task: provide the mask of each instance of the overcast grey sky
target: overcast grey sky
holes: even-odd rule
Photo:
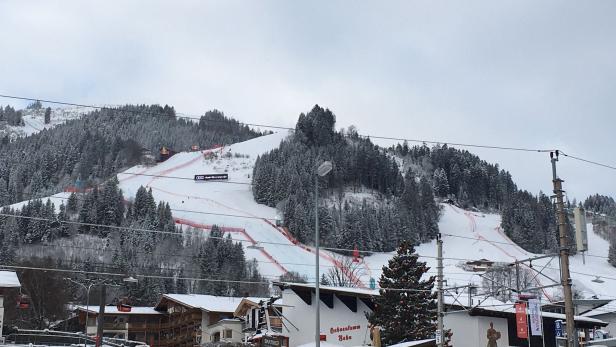
[[[318,103],[335,111],[339,128],[355,124],[361,133],[388,136],[535,148],[556,148],[595,160],[615,165],[616,98],[616,1],[374,1],[220,1],[0,1],[0,93],[84,103],[157,103],[174,105],[180,113],[199,114],[214,107],[242,121],[293,126],[298,115]],[[491,162],[497,162],[512,173],[519,187],[535,193],[552,189],[548,154],[506,152],[491,150],[470,150]],[[558,168],[571,197],[581,198],[599,191],[616,197],[615,171],[562,159]]]

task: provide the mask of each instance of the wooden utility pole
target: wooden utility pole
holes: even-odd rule
[[[443,328],[443,315],[444,317],[443,308],[443,257],[442,250],[443,242],[440,233],[437,236],[437,278],[437,323],[436,342],[438,347],[444,347],[444,342],[445,338]]]
[[[564,293],[566,322],[567,343],[567,347],[574,347],[576,339],[575,332],[574,310],[569,265],[569,251],[567,239],[567,228],[563,197],[562,180],[557,176],[556,169],[556,162],[558,161],[559,151],[550,152],[552,168],[554,192],[556,199],[559,229],[560,249],[561,280]]]

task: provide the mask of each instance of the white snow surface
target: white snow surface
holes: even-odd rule
[[[459,265],[469,260],[487,259],[492,261],[508,263],[540,255],[525,251],[508,238],[500,227],[500,214],[485,214],[463,210],[448,204],[442,204],[443,211],[439,226],[443,239],[444,275],[447,285],[452,287],[472,283],[480,286],[483,283],[479,273],[464,271]],[[609,243],[593,232],[592,224],[588,224],[588,238],[589,250],[584,263],[582,253],[570,257],[570,267],[574,290],[578,291],[583,297],[616,298],[614,291],[616,284],[616,269],[607,262]],[[419,245],[415,250],[423,257],[419,260],[427,262],[430,268],[429,275],[436,275],[436,259],[437,249],[435,240]],[[544,273],[553,279],[560,281],[558,258],[548,258],[533,261],[533,268],[538,271],[545,266]],[[381,273],[380,269],[394,253],[376,254],[363,259],[373,271],[373,275],[377,280]],[[562,299],[562,291],[559,287],[543,289],[543,298],[544,302]],[[539,274],[534,281],[538,286],[553,284],[553,282]],[[606,282],[600,284],[591,281],[598,275]]]
[[[17,288],[21,287],[21,285],[16,273],[12,271],[0,271],[0,287],[3,288]]]
[[[52,108],[50,120],[50,124],[45,124],[44,121],[45,108],[38,110],[27,110],[29,109],[22,110],[23,114],[23,120],[25,124],[24,126],[7,126],[8,129],[18,137],[29,136],[37,133],[45,129],[50,129],[69,120],[76,119],[91,111],[91,108],[79,107],[63,107],[61,108]]]
[[[608,303],[607,304],[582,314],[582,316],[587,317],[594,317],[607,314],[616,312],[616,300],[615,300]]]
[[[218,312],[231,313],[235,311],[243,299],[247,299],[256,303],[267,300],[270,298],[247,297],[243,298],[241,297],[226,297],[209,295],[187,294],[164,294],[163,297],[182,304],[210,312]]]
[[[276,209],[256,203],[251,190],[252,172],[256,157],[278,147],[281,141],[288,136],[289,132],[280,132],[217,149],[178,153],[166,161],[151,167],[135,166],[117,175],[125,197],[132,198],[140,186],[150,187],[156,199],[169,202],[176,222],[186,230],[191,226],[207,234],[213,223],[221,226],[225,234],[243,243],[247,259],[257,259],[260,273],[273,281],[287,271],[294,271],[306,277],[310,282],[314,281],[315,254],[312,247],[300,244],[283,228],[275,227]],[[478,273],[466,271],[459,265],[469,260],[487,259],[496,262],[507,263],[540,255],[527,252],[510,240],[500,227],[500,215],[467,211],[448,204],[442,204],[442,215],[438,225],[443,236],[444,272],[448,287],[472,283],[481,286],[482,280]],[[581,253],[570,258],[571,272],[574,288],[584,298],[595,296],[602,299],[615,299],[616,269],[607,262],[609,243],[593,232],[592,225],[588,223],[588,239],[589,249],[584,261]],[[368,287],[369,279],[373,278],[378,281],[382,268],[395,253],[375,253],[361,260],[361,281],[364,288]],[[417,246],[416,251],[430,268],[428,275],[436,275],[436,240]],[[533,261],[533,269],[543,269],[544,274],[559,282],[559,262],[556,257]],[[225,173],[229,175],[229,182],[193,182],[194,174]],[[325,273],[338,264],[330,252],[320,250],[320,272]],[[544,302],[562,300],[561,288],[555,287],[542,290]],[[553,284],[546,276],[538,275],[535,280],[537,286]],[[58,207],[60,201],[68,197],[67,192],[53,195],[52,200]],[[205,159],[203,155],[209,152],[218,153],[218,159]],[[130,172],[174,177],[158,177],[131,175]],[[605,283],[596,283],[591,280],[600,275]],[[249,155],[236,159],[235,154]],[[221,157],[226,153],[232,154],[229,158]],[[258,249],[246,247],[257,244]]]
[[[342,345],[338,345],[330,343],[323,341],[321,341],[320,344],[321,347],[339,347]],[[314,347],[317,345],[313,342],[309,343],[308,343],[297,346],[299,347]]]
[[[388,346],[391,347],[411,347],[419,345],[433,341],[435,341],[435,339],[424,339],[426,340],[421,340],[406,342]]]

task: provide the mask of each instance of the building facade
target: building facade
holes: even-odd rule
[[[130,340],[144,342],[151,346],[161,346],[161,340],[168,324],[168,318],[166,314],[155,310],[151,307],[132,307],[130,312],[119,312],[116,306],[106,306],[104,315],[103,334],[104,337]],[[77,306],[76,310],[81,325],[85,324],[88,336],[96,336],[97,332],[97,320],[99,313],[99,306]]]
[[[366,314],[372,312],[372,305],[371,296],[378,295],[378,291],[355,288],[345,288],[324,286],[320,287],[320,299],[317,304],[314,285],[304,284],[281,284],[276,284],[281,288],[284,313],[285,325],[282,330],[284,335],[288,336],[290,346],[296,346],[308,343],[314,342],[315,336],[316,304],[320,305],[321,339],[333,344],[343,346],[355,346],[368,345],[370,341],[370,329]]]
[[[262,300],[268,300],[268,298],[243,298],[190,294],[164,294],[155,309],[168,315],[168,326],[163,335],[162,346],[192,346],[210,342],[242,342],[246,336],[242,331],[242,322],[233,315],[243,299],[247,299],[252,302],[258,302]]]

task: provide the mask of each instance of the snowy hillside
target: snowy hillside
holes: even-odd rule
[[[526,259],[539,255],[525,251],[510,240],[500,228],[500,215],[484,214],[466,211],[447,204],[443,204],[443,213],[439,225],[443,238],[444,274],[448,286],[465,285],[471,283],[478,285],[482,285],[482,280],[478,273],[463,270],[460,265],[469,260],[478,260],[483,258],[496,262],[509,263],[513,261]],[[584,263],[582,255],[578,254],[570,259],[573,288],[586,298],[596,295],[600,298],[613,298],[616,275],[616,269],[606,262],[609,243],[597,235],[592,230],[592,224],[588,224],[589,250]],[[559,281],[559,263],[558,258],[548,258],[533,261],[533,269],[541,269],[545,266],[544,273],[553,279]],[[436,241],[420,245],[417,249],[418,254],[431,258],[423,258],[431,268],[430,274],[436,274]],[[386,264],[390,255],[378,254],[364,258],[370,268],[377,269]],[[543,289],[544,298],[550,301],[560,300],[559,287]],[[548,278],[539,275],[533,282],[538,286],[553,284]],[[601,276],[604,283],[597,283],[592,281],[597,276]],[[374,274],[377,279],[381,272],[374,269]]]
[[[77,107],[65,107],[63,108],[52,108],[51,111],[50,124],[45,124],[44,119],[45,109],[34,110],[28,109],[22,110],[23,116],[24,126],[6,126],[5,132],[9,133],[12,139],[19,137],[29,136],[43,130],[52,128],[69,120],[76,119],[91,111],[91,108]]]
[[[261,274],[268,278],[273,279],[291,270],[305,276],[313,282],[315,257],[313,248],[298,243],[286,229],[275,226],[276,209],[255,203],[251,188],[253,166],[257,156],[276,148],[289,133],[281,132],[220,148],[176,154],[167,161],[151,167],[137,166],[128,169],[117,175],[126,197],[133,197],[140,186],[150,187],[156,199],[169,202],[177,223],[185,229],[192,227],[207,233],[213,224],[221,226],[223,231],[234,239],[242,241],[248,259],[256,258]],[[483,280],[478,273],[464,270],[461,265],[469,260],[487,259],[491,261],[507,263],[532,257],[536,255],[525,251],[512,242],[500,228],[500,215],[466,211],[452,205],[444,204],[439,227],[444,239],[445,277],[448,286],[463,285],[470,283],[481,285]],[[571,267],[574,289],[584,297],[612,298],[616,275],[616,269],[607,263],[608,242],[593,233],[589,223],[589,251],[584,263],[581,253],[571,258]],[[365,257],[361,262],[361,282],[367,287],[371,277],[378,280],[382,268],[393,253],[380,253]],[[416,250],[431,267],[430,274],[436,274],[436,241],[419,245]],[[558,258],[547,258],[532,262],[535,269],[547,268],[543,272],[552,279],[559,280]],[[321,274],[341,265],[331,252],[321,251]],[[194,182],[194,174],[228,173],[230,180],[215,182]],[[559,299],[559,287],[544,289],[544,298],[551,301]],[[552,284],[546,277],[538,276],[532,281],[538,286]],[[56,194],[56,206],[68,197],[67,193]],[[601,276],[605,283],[592,282],[596,276]]]

